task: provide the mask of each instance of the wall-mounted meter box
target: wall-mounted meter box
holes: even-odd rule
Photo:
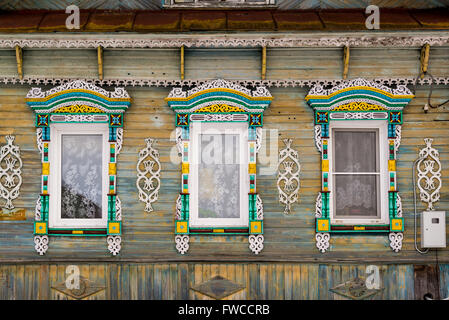
[[[446,248],[446,232],[445,211],[423,211],[421,217],[421,247],[426,248]]]

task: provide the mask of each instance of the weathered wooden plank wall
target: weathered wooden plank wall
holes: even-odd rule
[[[355,277],[366,279],[366,264],[308,264],[286,263],[181,263],[141,264],[135,263],[117,264],[109,263],[107,264],[77,264],[81,277],[88,279],[91,287],[98,287],[100,291],[84,299],[162,299],[205,300],[212,299],[203,293],[189,289],[194,285],[202,283],[216,276],[220,276],[240,285],[243,289],[224,298],[225,300],[246,299],[302,300],[307,299],[342,300],[347,299],[328,290]],[[0,299],[73,299],[55,288],[65,289],[64,285],[69,273],[65,273],[68,264],[48,264],[0,265]],[[414,266],[408,264],[392,265],[379,265],[380,283],[381,290],[372,299],[414,299]],[[448,269],[449,265],[439,265],[441,284],[449,277]],[[441,298],[447,297],[448,286],[446,281],[446,286],[440,289]]]
[[[277,150],[272,142],[287,138],[293,138],[293,147],[300,152],[301,173],[300,203],[293,205],[292,215],[284,216],[282,206],[278,203],[275,173],[258,176],[258,190],[264,202],[265,212],[265,248],[258,257],[250,253],[246,236],[192,236],[190,251],[186,256],[178,255],[174,247],[173,218],[175,200],[179,191],[180,167],[171,161],[171,157],[178,161],[174,144],[174,117],[164,101],[170,88],[128,87],[133,103],[125,117],[125,139],[118,166],[118,188],[124,211],[122,252],[116,257],[111,257],[107,251],[105,238],[78,238],[50,237],[50,248],[45,256],[37,256],[32,239],[32,223],[35,203],[40,190],[40,158],[35,141],[34,117],[23,101],[30,85],[1,85],[0,93],[0,142],[6,134],[16,134],[16,143],[21,147],[24,164],[21,195],[15,202],[16,207],[27,209],[27,220],[22,222],[0,222],[0,261],[45,262],[74,260],[95,262],[108,261],[160,262],[177,261],[236,261],[357,262],[361,260],[394,263],[431,263],[437,261],[434,254],[420,255],[413,248],[413,202],[411,164],[416,159],[419,148],[424,146],[423,137],[434,138],[434,146],[439,150],[443,167],[443,187],[437,208],[449,211],[449,120],[448,106],[424,114],[422,110],[429,90],[428,86],[418,87],[417,96],[405,110],[402,142],[398,157],[399,190],[403,201],[406,229],[403,250],[399,253],[392,253],[386,236],[341,235],[332,237],[330,252],[322,254],[316,249],[314,239],[314,221],[315,199],[320,186],[319,157],[313,138],[313,113],[303,100],[309,88],[271,88],[274,99],[264,118],[265,127],[278,138],[269,139],[272,155],[277,159]],[[268,49],[268,79],[284,78],[299,79],[337,79],[341,77],[342,49]],[[119,77],[128,78],[140,77],[173,79],[179,77],[179,51],[173,50],[105,50],[105,78]],[[186,78],[237,78],[239,69],[246,78],[259,78],[260,50],[198,50],[186,51]],[[419,66],[419,48],[409,49],[355,49],[351,51],[350,77],[415,76]],[[96,75],[96,58],[93,50],[24,50],[25,74],[40,76],[88,77]],[[135,185],[138,152],[145,144],[143,140],[148,137],[156,138],[162,161],[162,185],[159,199],[154,205],[155,211],[149,215],[143,212],[144,205],[139,202]],[[431,49],[430,70],[434,76],[447,76],[449,72],[449,48]],[[0,51],[0,76],[13,76],[16,71],[12,50]],[[433,102],[437,103],[449,98],[448,86],[439,86],[434,89]],[[441,263],[449,261],[449,249],[441,250],[438,258]],[[259,173],[268,168],[269,164],[259,161]],[[418,211],[424,210],[424,205],[419,202]],[[261,149],[262,156],[267,150]]]
[[[290,79],[304,80],[311,79],[341,79],[343,67],[343,48],[267,48],[267,80]],[[261,79],[261,48],[227,49],[199,49],[185,48],[185,79],[213,79],[217,78],[234,79]],[[135,78],[180,80],[180,49],[104,49],[104,79],[131,79]],[[97,78],[97,53],[95,49],[28,49],[23,49],[24,75],[29,76],[55,78]],[[358,77],[373,78],[416,77],[419,67],[420,47],[409,48],[351,48],[351,54],[348,78]],[[429,72],[436,77],[446,77],[449,72],[449,47],[432,47],[430,51]],[[0,49],[0,77],[17,77],[15,50]]]

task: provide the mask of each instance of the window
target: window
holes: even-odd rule
[[[330,154],[329,155],[332,165],[330,172],[333,193],[331,195],[331,222],[337,224],[369,224],[388,223],[388,209],[387,204],[388,194],[386,185],[388,177],[386,153],[388,149],[386,137],[387,126],[386,122],[372,121],[361,121],[336,121],[331,124]]]
[[[176,202],[175,233],[176,248],[181,255],[187,253],[191,235],[247,235],[250,249],[256,255],[263,249],[263,202],[256,189],[257,155],[262,139],[263,111],[271,104],[272,96],[265,87],[257,87],[255,91],[227,81],[219,79],[210,81],[186,91],[181,88],[173,88],[166,100],[175,113],[177,151],[181,157],[181,191]]]
[[[247,151],[248,139],[247,135],[248,127],[247,123],[234,123],[230,124],[220,123],[209,123],[193,122],[191,141],[193,153],[193,159],[191,172],[192,176],[190,189],[192,194],[191,201],[192,213],[190,217],[190,227],[213,227],[248,226],[248,160]]]
[[[67,236],[71,237],[100,236],[107,237],[108,250],[114,255],[119,254],[121,247],[121,227],[122,217],[121,202],[117,194],[117,157],[122,149],[123,135],[124,113],[130,105],[131,100],[125,89],[117,87],[114,91],[107,91],[88,82],[76,80],[45,91],[33,87],[26,96],[26,103],[35,112],[37,147],[41,155],[42,172],[41,179],[41,191],[36,202],[34,228],[34,237],[35,249],[41,256],[48,250],[49,236]]]
[[[52,173],[50,183],[50,193],[55,196],[50,198],[50,207],[49,228],[107,228],[107,213],[108,205],[107,201],[108,187],[108,153],[109,149],[108,138],[108,124],[52,124],[50,127],[52,146],[50,154],[50,172]]]
[[[396,156],[400,146],[403,118],[402,110],[414,96],[406,86],[400,85],[393,88],[363,79],[353,79],[327,89],[318,84],[311,89],[305,99],[314,111],[314,119],[315,143],[321,156],[321,189],[317,196],[315,208],[316,246],[323,253],[329,249],[330,233],[364,233],[369,234],[388,233],[391,248],[396,252],[401,251],[404,227],[404,220],[402,216],[402,204],[397,185]]]

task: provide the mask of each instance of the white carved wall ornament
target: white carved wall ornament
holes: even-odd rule
[[[258,254],[261,252],[264,246],[263,241],[264,243],[264,236],[260,234],[256,235],[249,235],[249,248],[253,253],[257,255]]]
[[[395,152],[397,152],[399,148],[401,142],[402,134],[402,126],[400,125],[395,125],[395,134],[396,136],[394,142],[394,146]]]
[[[121,128],[117,128],[116,135],[116,155],[117,155],[121,152],[123,141],[123,128],[119,127]]]
[[[181,196],[182,195],[178,195],[176,202],[176,206],[175,217],[176,220],[181,220],[182,201]]]
[[[321,218],[322,216],[322,197],[321,192],[318,192],[318,194],[316,200],[316,206],[315,217],[317,218]]]
[[[0,197],[5,200],[5,204],[1,206],[10,209],[14,208],[12,201],[18,197],[20,193],[20,189],[22,182],[21,170],[22,168],[22,163],[19,146],[13,145],[15,137],[8,134],[5,138],[7,143],[0,148]]]
[[[329,249],[330,243],[329,244],[330,238],[330,233],[316,233],[316,237],[315,235],[316,241],[316,246],[322,254],[323,253],[324,253]]]
[[[114,256],[118,254],[120,252],[121,248],[121,236],[119,235],[109,235],[107,238],[108,248],[109,252],[113,254]]]
[[[315,144],[319,152],[322,152],[322,142],[321,135],[322,129],[321,125],[315,125],[314,130],[315,128],[315,137],[314,135],[315,140]]]
[[[38,149],[41,154],[43,153],[43,143],[42,134],[43,136],[42,128],[37,128],[36,131],[36,141]]]
[[[393,232],[389,233],[390,246],[394,252],[399,252],[402,248],[403,233],[401,232]]]
[[[183,145],[182,132],[182,128],[180,127],[176,127],[176,132],[175,130],[176,138],[176,145],[178,150],[178,154],[181,155],[182,155],[183,151]]]
[[[110,98],[131,98],[124,88],[117,87],[114,92],[108,91],[91,83],[86,82],[80,79],[78,79],[71,82],[63,84],[51,89],[46,91],[42,91],[42,89],[37,87],[31,89],[27,94],[26,98],[44,98],[63,91],[80,89],[98,92],[103,95]],[[55,108],[58,108],[62,105],[58,104]],[[71,105],[75,104],[72,100]]]
[[[36,202],[35,211],[35,219],[36,221],[40,221],[41,219],[41,197],[39,196]]]
[[[161,166],[159,158],[159,152],[153,147],[155,140],[147,137],[146,142],[146,147],[140,150],[139,155],[139,159],[137,163],[137,179],[136,184],[139,194],[139,200],[145,203],[145,212],[153,212],[152,204],[158,199],[160,185],[160,176]]]
[[[397,214],[396,212],[397,217],[401,218],[403,213],[402,206],[402,200],[399,194],[400,193],[397,193],[396,202]]]
[[[333,120],[362,120],[381,119],[388,119],[388,113],[386,112],[355,112],[357,113],[351,112],[338,112],[336,113],[331,113],[330,115],[330,119]]]
[[[298,196],[300,185],[299,175],[301,167],[299,161],[299,156],[298,151],[292,149],[291,147],[292,139],[282,139],[286,147],[279,152],[278,175],[277,185],[278,189],[280,203],[285,204],[284,213],[288,215],[291,211],[291,205],[298,201]]]
[[[48,235],[38,235],[34,236],[35,249],[39,254],[40,255],[44,255],[48,249],[48,245],[49,241]]]
[[[106,48],[178,48],[182,46],[188,47],[231,47],[287,47],[291,48],[298,47],[340,47],[344,46],[357,47],[421,47],[427,43],[433,46],[443,46],[449,44],[449,39],[448,35],[438,34],[432,35],[428,34],[418,35],[401,34],[395,33],[380,36],[374,33],[361,35],[353,34],[346,36],[319,35],[315,36],[309,36],[285,34],[274,36],[270,34],[264,37],[259,35],[251,37],[247,34],[237,35],[216,35],[212,38],[191,35],[187,38],[167,36],[163,37],[159,35],[157,39],[152,39],[148,37],[139,36],[130,38],[129,35],[117,35],[113,38],[93,37],[80,39],[76,34],[56,39],[46,39],[18,38],[14,39],[6,38],[0,39],[0,48],[13,48],[17,46],[24,48],[79,48],[84,49],[101,47]]]
[[[193,121],[223,121],[247,121],[248,119],[248,115],[246,114],[191,114],[190,116],[190,120]]]
[[[256,153],[258,153],[262,145],[262,139],[263,131],[261,127],[257,127],[256,130]]]
[[[121,201],[117,195],[116,196],[116,215],[115,220],[117,221],[121,221],[122,219],[122,210]]]
[[[99,114],[101,115],[94,115],[72,114],[66,114],[68,115],[60,114],[52,114],[50,117],[50,121],[55,122],[106,122],[110,119],[108,115]]]
[[[184,254],[188,251],[189,247],[189,242],[190,238],[189,235],[176,235],[175,238],[176,248],[179,253]]]
[[[434,148],[432,146],[433,139],[429,138],[424,139],[426,146],[420,150],[419,155],[420,159],[417,164],[418,176],[417,184],[420,191],[420,199],[427,204],[427,210],[434,210],[434,205],[440,198],[440,190],[442,185],[441,174],[441,163],[439,159],[439,152]]]
[[[100,86],[156,87],[191,86],[200,85],[208,81],[201,79],[193,79],[180,81],[179,79],[173,79],[169,80],[165,79],[132,78],[116,78],[101,80],[97,78],[83,78],[82,81],[90,82]],[[255,87],[255,86],[276,87],[312,87],[318,84],[325,86],[334,86],[339,84],[343,81],[340,79],[280,79],[276,80],[232,79],[232,82],[238,83],[242,86]],[[43,77],[32,76],[26,76],[22,79],[15,77],[6,77],[0,78],[0,83],[7,84],[36,85],[54,85],[58,86],[62,83],[67,83],[81,79],[69,78]],[[372,79],[371,81],[390,86],[395,85],[414,85],[416,78],[412,77],[385,77]],[[449,85],[449,77],[435,77],[433,80],[428,77],[423,79],[419,79],[417,84],[422,85],[430,85],[432,81],[436,85]],[[84,104],[90,105],[85,102]]]
[[[263,204],[261,197],[257,193],[256,200],[256,216],[257,220],[263,220],[264,217]]]

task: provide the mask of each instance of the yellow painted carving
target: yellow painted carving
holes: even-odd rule
[[[100,109],[95,107],[84,105],[74,105],[70,106],[67,106],[59,108],[52,112],[57,113],[103,113],[105,112]]]
[[[188,230],[187,225],[187,221],[177,221],[176,224],[176,233],[187,233]]]
[[[35,225],[35,233],[38,234],[46,234],[47,232],[47,226],[45,222],[36,222]]]
[[[195,111],[195,113],[203,112],[206,113],[219,113],[238,112],[245,112],[245,110],[241,108],[224,104],[216,104],[204,107],[203,107]]]
[[[118,222],[109,222],[108,231],[109,234],[119,234],[120,232],[120,223]]]
[[[14,209],[11,211],[8,210],[3,208],[0,208],[0,221],[19,221],[26,220],[26,210],[24,209]]]
[[[254,163],[250,163],[248,168],[249,174],[256,174],[256,164]]]
[[[83,230],[74,230],[73,229],[72,234],[83,234]]]
[[[392,219],[391,229],[394,231],[402,231],[402,219]]]
[[[250,224],[250,233],[262,233],[262,226],[261,221],[251,221]]]
[[[116,163],[109,163],[109,175],[116,175]]]
[[[377,105],[369,104],[365,102],[352,102],[350,103],[338,106],[337,107],[332,110],[334,111],[359,111],[386,110],[385,108]]]
[[[184,174],[188,174],[189,172],[189,163],[182,163],[182,173]]]
[[[224,229],[213,229],[213,232],[216,233],[224,233]]]
[[[317,222],[317,230],[320,231],[329,231],[329,220],[327,219],[318,219]]]
[[[388,160],[388,170],[391,171],[396,171],[396,161],[394,160]]]
[[[42,175],[49,175],[50,173],[50,163],[46,162],[44,163],[42,163]]]
[[[329,170],[329,160],[327,159],[323,159],[322,162],[322,171],[324,172],[328,172]]]
[[[363,226],[354,226],[354,230],[365,230],[365,227]]]

